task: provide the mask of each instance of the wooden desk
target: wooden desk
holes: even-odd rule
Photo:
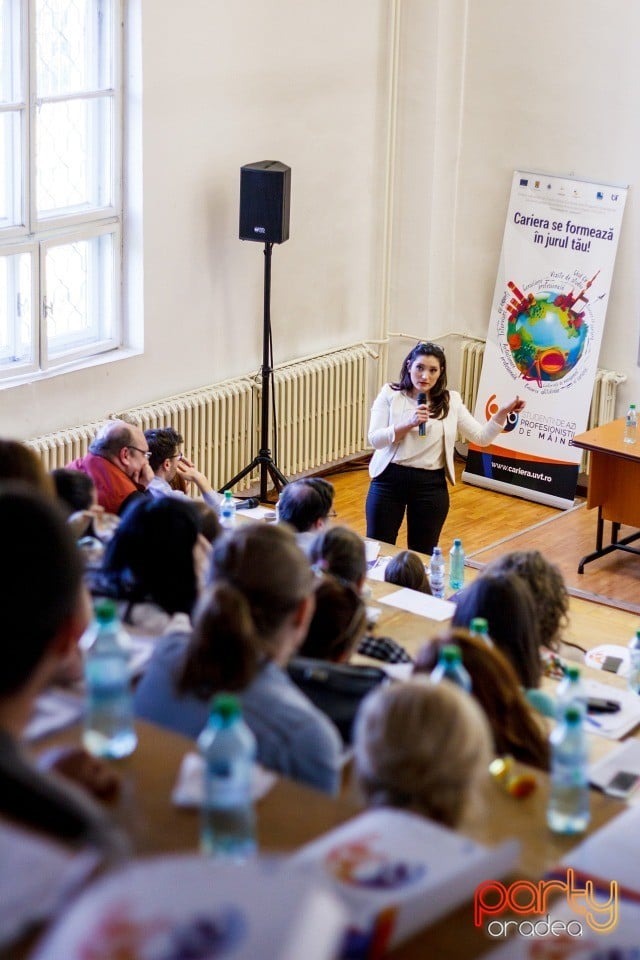
[[[604,425],[574,436],[573,445],[589,451],[591,455],[587,502],[588,509],[598,508],[596,550],[582,558],[578,566],[578,573],[583,574],[585,565],[615,550],[623,550],[640,555],[640,550],[628,545],[640,537],[640,533],[634,533],[618,541],[619,526],[624,523],[640,530],[640,444],[626,444],[623,439],[625,418],[620,418]],[[611,542],[603,546],[604,520],[612,522]]]
[[[198,845],[198,816],[196,811],[180,809],[172,805],[170,797],[183,755],[194,748],[193,741],[138,720],[139,745],[133,755],[115,764],[123,777],[123,789],[112,809],[115,818],[130,835],[135,854],[164,854],[174,852],[196,852]],[[548,832],[545,821],[548,781],[546,775],[536,772],[539,788],[526,800],[515,800],[490,780],[487,784],[487,796],[478,801],[462,831],[480,842],[494,844],[515,836],[522,843],[522,851],[514,879],[537,879],[581,840],[557,837]],[[357,799],[347,796],[333,798],[281,777],[270,792],[257,805],[258,837],[260,850],[289,852],[339,825],[358,813],[361,808]],[[472,960],[497,944],[474,926],[472,904],[468,903],[425,930],[389,955],[394,960],[422,960],[427,956]],[[592,792],[592,832],[626,808],[622,803]],[[79,743],[79,727],[72,727],[43,742],[42,747]],[[26,958],[30,942],[11,953],[12,958]]]

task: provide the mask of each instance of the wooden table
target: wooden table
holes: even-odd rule
[[[198,811],[175,808],[171,801],[171,794],[183,756],[195,748],[192,741],[143,721],[137,721],[139,745],[131,756],[115,763],[122,777],[122,793],[112,806],[112,814],[131,838],[135,854],[143,855],[198,851]],[[491,781],[487,782],[486,795],[478,798],[461,830],[481,843],[494,844],[515,836],[523,846],[514,879],[537,879],[578,843],[580,839],[556,837],[546,828],[545,815],[548,791],[548,776],[536,771],[538,789],[526,800],[516,800]],[[349,792],[333,798],[282,777],[257,806],[258,840],[261,851],[290,852],[351,818],[362,809],[358,799]],[[471,960],[495,946],[496,942],[474,927],[472,904],[468,902],[388,955],[395,960],[421,960],[428,956]],[[592,832],[624,809],[623,803],[592,792]],[[49,738],[41,744],[42,748],[79,743],[80,731],[76,725]],[[13,960],[27,958],[31,940],[10,953]]]
[[[587,508],[598,508],[598,515],[595,551],[583,557],[578,566],[578,573],[582,574],[586,564],[618,549],[640,555],[640,550],[629,545],[640,537],[639,531],[618,541],[618,534],[622,523],[640,529],[640,444],[624,443],[624,432],[625,418],[619,418],[604,425],[574,436],[573,445],[591,452],[591,458],[588,485]],[[609,544],[603,545],[604,521],[612,522],[611,538]]]

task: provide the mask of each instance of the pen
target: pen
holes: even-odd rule
[[[594,718],[588,714],[586,714],[586,720],[594,726],[598,728],[602,728],[602,723],[598,721]]]

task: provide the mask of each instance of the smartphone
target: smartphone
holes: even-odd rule
[[[619,702],[603,698],[593,697],[588,697],[587,702],[587,711],[590,713],[615,713],[620,711],[621,707]]]
[[[602,664],[602,669],[613,673],[617,673],[619,668],[623,661],[621,657],[611,656],[606,656]]]
[[[628,798],[637,786],[640,780],[640,775],[626,771],[618,771],[604,788],[604,792],[610,796],[624,799]]]

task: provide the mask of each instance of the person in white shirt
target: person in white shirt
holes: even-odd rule
[[[383,387],[373,404],[367,441],[375,449],[369,467],[371,482],[366,503],[367,537],[394,544],[406,510],[408,549],[430,555],[436,546],[449,509],[449,495],[446,480],[455,483],[453,460],[454,445],[458,431],[478,446],[488,446],[497,438],[507,423],[507,418],[522,411],[526,403],[518,397],[500,407],[494,416],[484,424],[476,420],[466,408],[459,393],[447,389],[445,353],[438,344],[419,342],[409,353],[402,363],[399,380]]]
[[[188,497],[184,492],[171,486],[171,483],[177,476],[187,483],[193,483],[201,493],[205,502],[217,512],[224,496],[214,491],[206,476],[197,469],[193,463],[186,458],[180,449],[184,438],[171,427],[145,430],[145,437],[151,454],[149,463],[154,475],[146,490],[154,497],[167,496]]]

